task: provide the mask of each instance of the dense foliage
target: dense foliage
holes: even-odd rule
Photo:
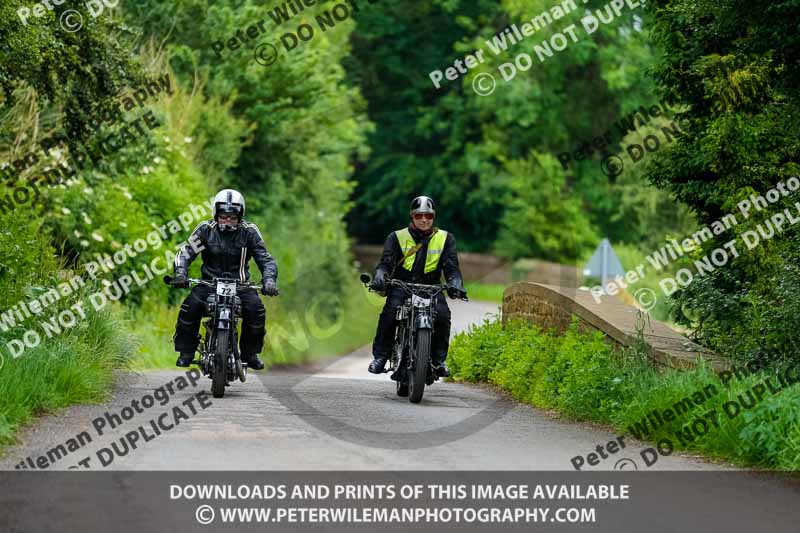
[[[753,194],[763,194],[780,182],[800,173],[800,45],[797,22],[800,18],[800,5],[795,1],[720,2],[675,0],[651,2],[655,25],[654,38],[663,51],[654,75],[666,94],[682,102],[690,126],[688,135],[656,157],[646,176],[692,208],[701,224],[708,224],[731,212],[740,218],[740,224],[706,243],[700,256],[756,227],[774,214],[794,205],[799,199],[796,194],[744,219],[736,209],[737,203]],[[724,268],[702,277],[677,295],[677,317],[686,324],[696,326],[701,340],[716,349],[753,358],[796,358],[800,350],[798,320],[800,233],[797,226],[788,224],[776,236],[743,253]]]
[[[221,187],[238,187],[246,195],[249,219],[259,224],[267,245],[279,263],[280,302],[269,301],[269,336],[264,353],[267,363],[290,362],[360,346],[374,329],[374,305],[364,305],[362,292],[356,293],[344,217],[350,206],[352,164],[367,154],[364,136],[371,126],[359,109],[364,106],[357,90],[346,86],[341,60],[347,54],[352,22],[343,23],[298,52],[267,69],[253,60],[252,49],[218,58],[210,46],[267,14],[255,3],[230,0],[212,5],[190,1],[129,3],[93,17],[82,6],[83,29],[67,32],[60,17],[70,5],[58,6],[24,26],[15,12],[24,2],[14,1],[0,7],[0,176],[0,314],[77,274],[89,281],[87,265],[102,255],[112,256],[198,205],[206,207],[212,194]],[[182,291],[171,291],[156,278],[141,285],[135,283],[120,305],[110,305],[14,358],[5,345],[30,329],[43,333],[39,322],[80,302],[91,311],[87,296],[134,272],[144,278],[144,266],[159,258],[169,264],[169,252],[186,239],[197,222],[210,216],[195,210],[189,227],[168,226],[165,235],[76,293],[48,307],[41,316],[32,316],[0,331],[0,391],[19,408],[5,409],[0,417],[0,440],[6,439],[33,414],[79,401],[93,401],[108,392],[114,366],[173,366],[172,335]],[[148,114],[153,121],[124,146],[102,147],[102,138],[124,135],[123,126]],[[163,82],[163,89],[115,117],[116,104],[147,92],[150,82]],[[13,163],[33,152],[27,169],[16,171]],[[50,150],[42,144],[59,137],[64,142]],[[23,387],[20,375],[39,376]],[[55,357],[64,358],[61,370],[51,364]],[[78,156],[88,156],[80,166],[73,164]],[[82,365],[86,372],[78,378],[73,373]],[[273,28],[272,42],[282,34]],[[139,346],[135,358],[131,339]],[[190,273],[199,273],[199,260]]]
[[[574,151],[579,144],[612,130],[614,141],[606,153],[617,153],[622,137],[616,133],[616,122],[642,105],[649,106],[659,101],[645,70],[652,64],[653,52],[648,41],[649,24],[642,9],[627,10],[588,37],[579,26],[585,9],[599,9],[605,2],[591,1],[495,56],[485,42],[513,23],[520,25],[556,5],[550,0],[464,2],[457,0],[439,0],[421,5],[406,0],[375,6],[358,14],[358,31],[353,38],[353,58],[348,71],[369,102],[369,115],[377,127],[370,139],[371,157],[358,171],[357,209],[350,222],[358,237],[376,242],[406,219],[408,200],[416,194],[430,194],[439,202],[442,224],[456,233],[465,249],[496,252],[511,257],[534,257],[572,262],[597,245],[600,236],[639,245],[656,242],[686,219],[679,210],[641,209],[640,195],[658,196],[657,204],[669,205],[668,195],[646,186],[639,169],[629,169],[613,184],[600,168],[601,150],[566,169],[552,162],[557,154]],[[455,81],[444,80],[441,88],[435,89],[428,72],[453,66],[453,61],[482,48],[486,61]],[[532,47],[573,23],[580,40],[540,64]],[[496,70],[499,64],[511,62],[520,51],[534,56],[534,66],[505,83]],[[477,96],[472,87],[476,74],[490,72],[497,78],[497,89],[488,97]],[[641,192],[630,195],[631,185]]]

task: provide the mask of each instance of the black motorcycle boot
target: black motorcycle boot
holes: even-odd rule
[[[373,360],[370,364],[368,368],[368,372],[375,374],[380,374],[384,372],[384,368],[387,362],[387,357],[381,357],[375,356]]]
[[[450,377],[451,373],[449,369],[445,363],[440,363],[442,364],[436,365],[434,367],[434,372],[435,370],[437,376],[440,377]]]
[[[431,363],[434,371],[438,377],[450,377],[451,373],[444,361],[446,358],[446,354],[445,357],[441,357],[433,356]]]
[[[246,363],[249,369],[258,370],[263,370],[265,367],[264,363],[261,361],[257,354],[242,354],[241,358],[242,362]]]
[[[176,362],[176,366],[181,367],[189,367],[192,363],[194,359],[194,352],[181,352]]]

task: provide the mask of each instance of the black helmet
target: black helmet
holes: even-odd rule
[[[244,216],[245,210],[245,201],[243,196],[237,191],[230,189],[226,189],[219,192],[214,198],[212,205],[212,214],[215,221],[220,214],[232,215],[236,215],[240,222]],[[235,231],[238,227],[238,222],[232,225],[228,224],[220,224],[220,231]]]
[[[410,213],[412,216],[416,213],[431,213],[435,215],[435,205],[433,201],[430,197],[424,196],[420,196],[413,199],[411,203],[411,209]]]

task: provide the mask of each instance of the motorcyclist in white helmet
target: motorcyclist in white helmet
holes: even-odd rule
[[[278,296],[276,262],[266,249],[262,236],[256,225],[245,220],[245,199],[239,192],[231,189],[224,189],[216,195],[212,203],[212,220],[201,222],[194,230],[188,242],[199,243],[203,261],[202,278],[209,281],[218,277],[237,278],[246,282],[250,277],[248,265],[250,258],[254,260],[262,275],[262,293],[271,296]],[[178,317],[174,339],[174,346],[179,355],[176,366],[187,367],[192,363],[198,343],[198,335],[206,300],[211,291],[209,287],[197,285],[183,303]],[[264,364],[257,355],[262,351],[265,332],[265,308],[255,291],[242,291],[239,295],[242,306],[242,333],[240,341],[240,350],[242,361],[247,363],[249,368],[259,370],[264,368]],[[188,287],[188,269],[198,253],[194,246],[185,245],[176,256],[173,284],[180,287]]]

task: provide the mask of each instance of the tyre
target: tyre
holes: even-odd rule
[[[401,397],[407,397],[409,394],[409,387],[408,383],[402,383],[398,381],[396,384],[396,387],[397,395]]]
[[[216,350],[215,350],[212,381],[212,396],[215,398],[223,398],[226,384],[227,362],[229,330],[219,330],[217,334]]]
[[[431,330],[427,329],[421,329],[417,332],[416,347],[416,359],[412,374],[409,377],[409,401],[413,403],[419,403],[423,395],[430,363],[431,337]]]

